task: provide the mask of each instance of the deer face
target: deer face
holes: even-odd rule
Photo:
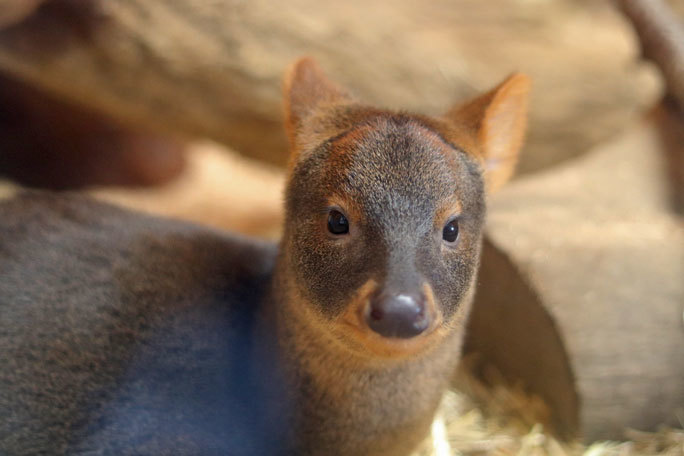
[[[294,279],[290,285],[310,322],[347,348],[363,354],[390,357],[410,355],[426,349],[454,330],[461,330],[469,305],[478,264],[485,209],[485,183],[482,148],[476,137],[455,121],[459,114],[452,114],[452,119],[430,119],[369,109],[356,104],[345,93],[328,81],[309,60],[298,63],[288,84],[290,97],[288,124],[294,153],[286,196],[286,226],[283,244],[287,266]],[[462,124],[467,125],[472,114],[465,109]]]

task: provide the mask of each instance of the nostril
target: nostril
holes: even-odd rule
[[[427,329],[430,323],[426,310],[425,300],[422,294],[418,295],[402,294],[397,295],[389,294],[381,294],[372,300],[369,305],[369,311],[367,315],[367,325],[375,332],[385,337],[409,338],[418,335]]]

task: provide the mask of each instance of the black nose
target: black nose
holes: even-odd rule
[[[385,337],[408,338],[414,337],[427,329],[429,325],[429,317],[426,311],[425,297],[421,294],[396,294],[382,293],[370,300],[369,310],[366,316],[367,323],[372,330]]]

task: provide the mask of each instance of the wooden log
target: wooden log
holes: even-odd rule
[[[0,75],[0,105],[3,109],[0,115],[0,175],[27,186],[60,190],[73,189],[96,185],[154,186],[170,181],[181,173],[184,165],[183,146],[176,138],[149,131],[142,131],[134,126],[121,124],[99,114],[55,99],[48,94]]]
[[[353,0],[344,3],[297,0],[274,4],[267,0],[240,1],[160,0],[48,0],[28,19],[0,31],[0,68],[35,85],[129,123],[188,135],[205,136],[223,142],[248,155],[282,164],[285,159],[285,140],[282,132],[279,83],[284,66],[301,54],[313,54],[340,82],[356,88],[360,96],[372,103],[433,114],[441,112],[453,101],[493,85],[504,74],[518,69],[530,74],[535,82],[530,135],[521,164],[521,171],[535,170],[588,149],[591,145],[615,133],[639,108],[651,105],[659,89],[653,70],[633,64],[636,46],[622,17],[601,1],[579,5],[573,0],[553,0],[545,2],[511,2],[507,0],[437,0],[428,4],[406,0],[375,3]],[[9,4],[26,0],[2,0]]]
[[[467,350],[479,352],[512,381],[522,381],[551,404],[557,423],[572,433],[573,415],[578,414],[581,434],[588,440],[624,437],[623,431],[628,427],[651,431],[662,424],[679,425],[684,407],[684,231],[681,219],[669,209],[657,128],[647,121],[590,154],[564,166],[513,183],[491,200],[488,235],[495,252],[484,255],[479,297],[473,311]],[[569,370],[563,368],[561,360],[566,359]],[[540,313],[540,303],[550,318]],[[492,255],[500,266],[490,263]]]

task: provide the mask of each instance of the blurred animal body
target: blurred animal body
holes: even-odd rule
[[[509,178],[524,136],[528,79],[514,74],[495,89],[435,119],[366,107],[329,80],[310,58],[294,63],[285,80],[286,125],[292,152],[286,195],[284,236],[277,246],[185,223],[140,215],[78,196],[26,193],[0,205],[0,454],[255,454],[400,455],[410,453],[427,434],[435,410],[457,362],[479,262],[486,194]]]

